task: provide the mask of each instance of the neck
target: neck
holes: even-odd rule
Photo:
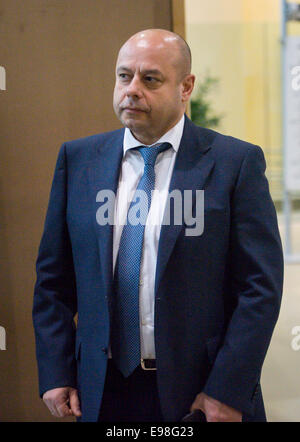
[[[140,142],[144,145],[150,145],[154,144],[164,135],[170,130],[174,127],[175,127],[182,117],[182,115],[180,115],[180,117],[166,128],[159,133],[153,134],[146,133],[142,132],[136,132],[132,129],[130,129],[134,137]]]

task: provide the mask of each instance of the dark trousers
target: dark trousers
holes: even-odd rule
[[[108,360],[107,372],[101,406],[98,421],[109,422],[162,422],[163,418],[161,412],[156,380],[156,370],[145,371],[140,366],[126,379],[116,367],[111,359]]]

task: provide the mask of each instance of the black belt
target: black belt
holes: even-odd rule
[[[145,359],[141,358],[141,366],[143,370],[156,370],[156,359]]]

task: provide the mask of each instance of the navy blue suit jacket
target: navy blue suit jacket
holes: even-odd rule
[[[185,225],[163,225],[160,236],[155,285],[155,341],[157,361],[157,378],[162,411],[166,421],[178,421],[187,413],[196,395],[201,391],[243,412],[244,420],[265,420],[265,415],[260,386],[261,369],[279,311],[282,290],[283,268],[282,252],[275,211],[270,195],[265,174],[265,162],[262,150],[257,146],[196,126],[185,116],[185,126],[169,189],[204,190],[204,230],[201,236],[186,236]],[[82,407],[82,421],[97,421],[106,373],[110,326],[110,306],[113,299],[112,248],[113,225],[100,226],[96,220],[96,212],[99,207],[96,196],[100,190],[110,189],[116,193],[122,155],[124,128],[108,133],[100,134],[68,142],[61,146],[57,162],[44,229],[37,260],[37,278],[34,295],[33,318],[36,336],[36,349],[39,372],[40,395],[52,388],[70,386],[78,388]],[[77,329],[73,320],[78,312]]]

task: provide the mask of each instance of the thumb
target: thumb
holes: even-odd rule
[[[202,392],[196,396],[196,397],[191,407],[190,406],[190,411],[192,412],[199,409],[204,412],[204,397]]]
[[[70,389],[69,398],[70,398],[69,403],[71,409],[73,414],[77,417],[79,417],[81,416],[80,403],[77,391],[76,389],[72,389],[71,391]]]

